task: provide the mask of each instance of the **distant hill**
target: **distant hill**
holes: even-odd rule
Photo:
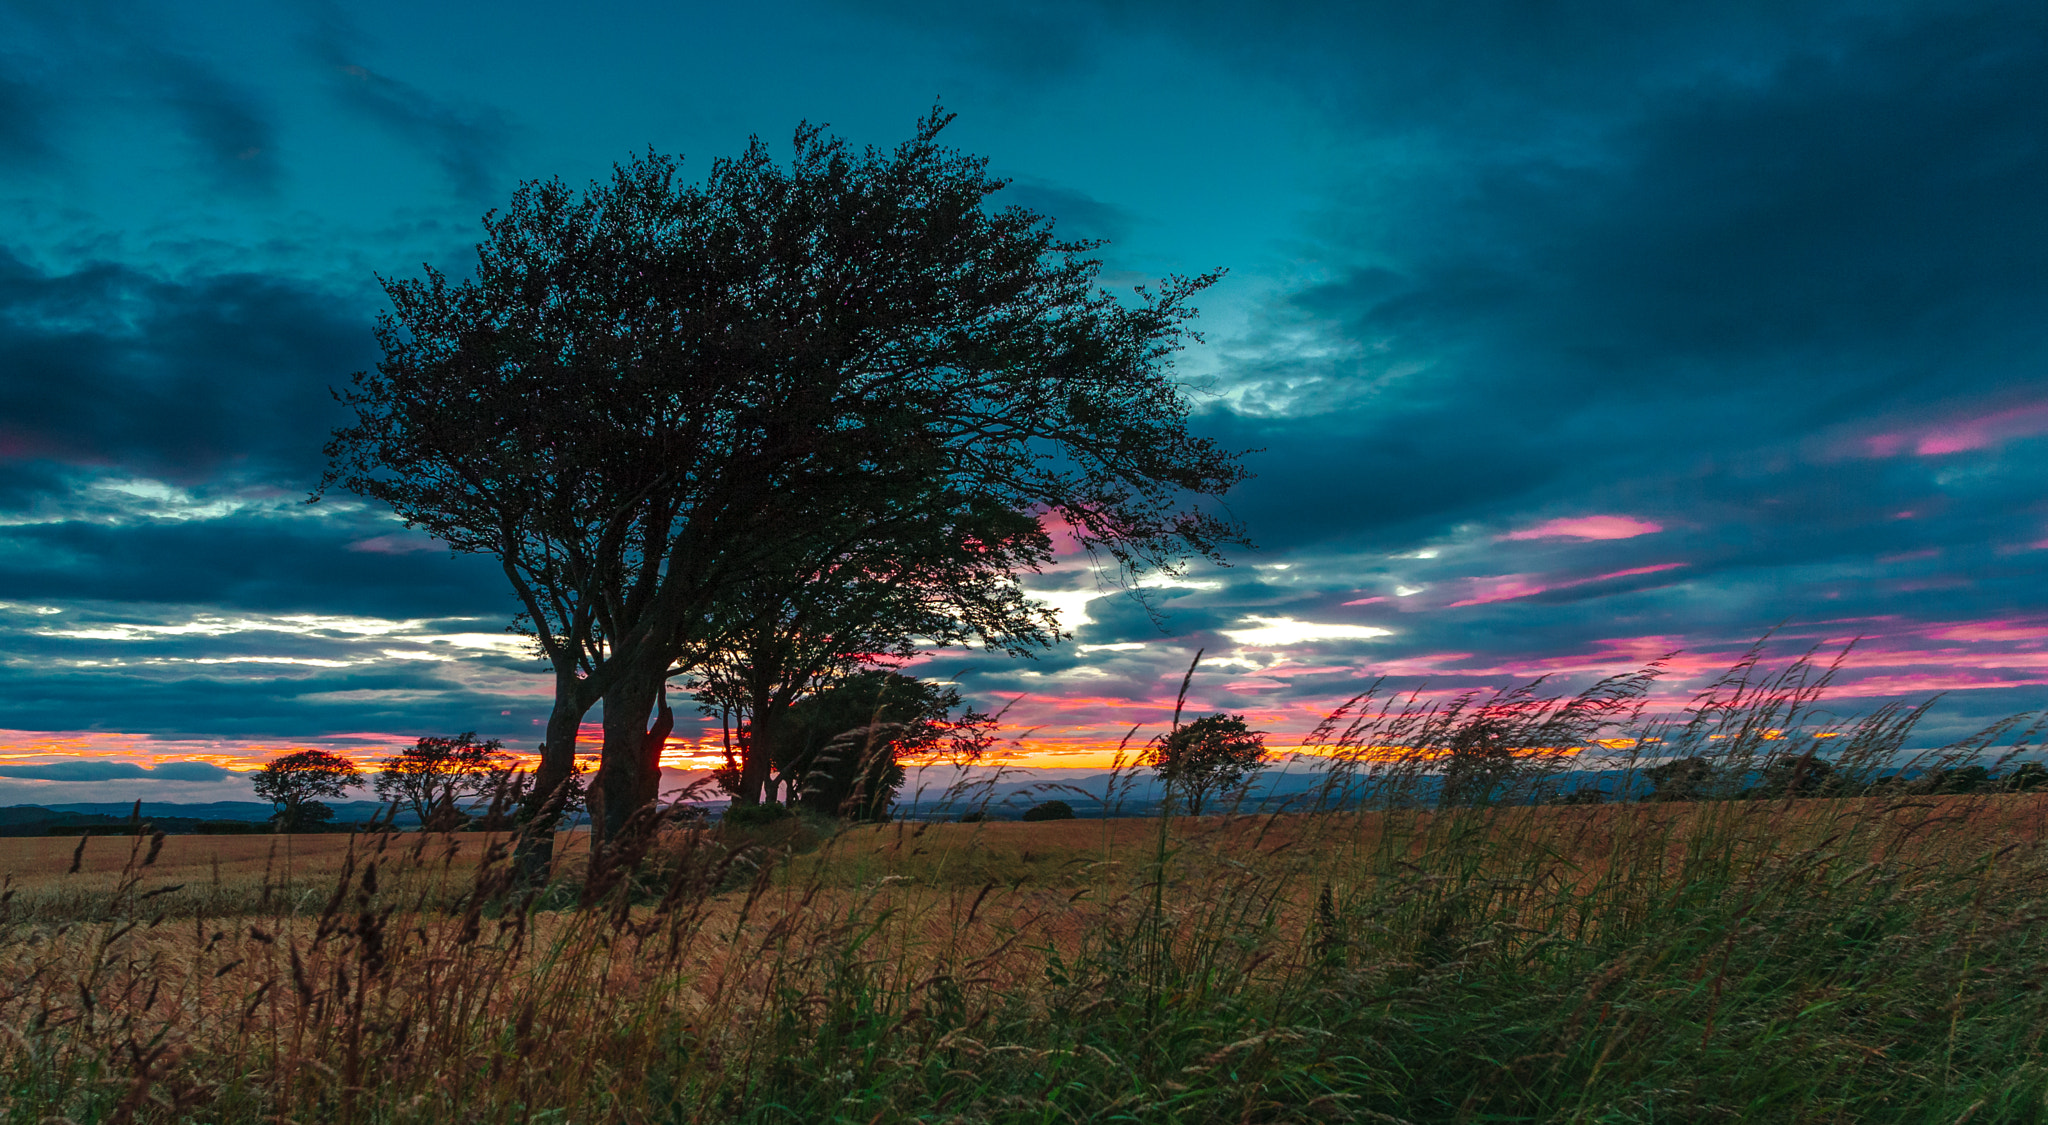
[[[87,830],[116,829],[133,824],[134,802],[93,802],[46,806],[26,805],[0,807],[0,836],[40,836],[70,829]],[[200,832],[205,822],[264,823],[274,815],[274,807],[266,803],[233,801],[185,804],[166,802],[142,802],[140,818],[154,829],[175,835]],[[385,807],[376,802],[360,801],[331,804],[336,824],[360,823],[382,814]],[[418,823],[416,818],[402,812],[395,822],[402,827]]]

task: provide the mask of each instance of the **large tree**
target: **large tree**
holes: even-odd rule
[[[983,161],[938,143],[949,116],[936,110],[897,149],[856,151],[812,126],[800,127],[787,165],[756,139],[740,157],[715,162],[701,185],[682,182],[678,159],[647,153],[579,195],[559,181],[524,183],[505,211],[487,216],[475,277],[385,281],[391,307],[378,324],[385,359],[342,396],[357,418],[331,439],[326,482],[379,500],[456,549],[497,555],[556,687],[532,810],[570,779],[581,718],[603,699],[605,770],[644,771],[640,752],[654,698],[682,654],[714,647],[725,601],[744,578],[814,555],[845,522],[818,517],[858,507],[876,484],[919,474],[954,483],[1014,510],[1042,513],[1127,571],[1174,567],[1239,539],[1237,526],[1200,503],[1243,477],[1236,456],[1187,432],[1188,398],[1171,374],[1171,356],[1189,337],[1190,300],[1219,276],[1176,277],[1123,298],[1096,287],[1095,243],[1059,241],[1045,216],[991,200],[1003,187]]]

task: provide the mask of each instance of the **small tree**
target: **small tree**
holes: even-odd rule
[[[1220,713],[1200,718],[1154,740],[1145,763],[1154,767],[1169,792],[1184,799],[1189,815],[1199,815],[1208,796],[1238,789],[1264,768],[1264,733],[1250,730],[1242,717]]]
[[[385,760],[373,784],[379,799],[404,805],[413,811],[424,828],[446,830],[457,826],[468,810],[461,806],[491,794],[504,783],[513,765],[500,740],[478,741],[473,730],[453,738],[425,736],[396,756]]]
[[[1069,803],[1056,799],[1037,804],[1024,811],[1019,819],[1029,822],[1076,819],[1076,814]]]
[[[1810,797],[1819,795],[1835,782],[1833,764],[1808,752],[1803,754],[1778,757],[1765,766],[1757,792],[1757,796],[1778,797]]]
[[[296,752],[271,761],[252,775],[252,785],[257,795],[271,801],[278,809],[274,822],[285,832],[299,831],[332,818],[333,812],[317,798],[342,798],[349,787],[364,784],[363,775],[351,761],[338,755],[316,749]]]
[[[1702,757],[1693,756],[1668,760],[1658,765],[1643,770],[1643,776],[1652,784],[1652,791],[1646,799],[1656,801],[1693,801],[1703,799],[1712,791],[1717,783],[1718,772],[1713,763]]]
[[[956,688],[884,670],[873,669],[855,674],[789,708],[787,735],[776,763],[778,785],[787,783],[793,802],[815,811],[860,820],[883,820],[904,780],[903,758],[949,753],[964,760],[976,756],[992,720],[969,707],[955,718],[963,703]]]
[[[2022,792],[2034,790],[2048,784],[2048,767],[2037,761],[2029,761],[2020,764],[2003,780],[2003,788],[2009,791]]]

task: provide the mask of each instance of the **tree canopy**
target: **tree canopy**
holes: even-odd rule
[[[727,609],[738,618],[720,631],[722,642],[689,660],[693,688],[706,711],[740,723],[739,756],[725,787],[741,803],[757,800],[784,759],[790,707],[818,693],[856,686],[851,678],[906,661],[922,647],[977,643],[988,649],[1022,653],[1053,644],[1061,635],[1050,608],[1027,597],[1012,577],[1019,569],[1034,569],[1049,556],[1049,538],[1037,520],[946,488],[929,506],[923,519],[904,521],[885,534],[794,571],[763,570],[742,583]]]
[[[261,767],[251,777],[252,787],[258,796],[272,802],[278,810],[277,824],[286,831],[298,831],[332,818],[332,810],[320,802],[320,798],[338,799],[346,795],[348,788],[363,784],[364,779],[358,768],[346,758],[323,750],[309,749],[282,756]]]
[[[1171,568],[1242,539],[1237,525],[1196,500],[1221,494],[1245,475],[1235,455],[1188,431],[1189,399],[1171,375],[1171,355],[1190,339],[1191,299],[1220,275],[1177,276],[1123,298],[1097,288],[1096,243],[1059,241],[1045,216],[990,201],[1003,187],[984,161],[938,143],[949,116],[935,109],[899,147],[858,151],[814,126],[799,126],[787,165],[756,138],[739,157],[715,161],[700,185],[683,182],[680,159],[647,152],[580,194],[558,180],[523,183],[504,211],[487,216],[475,277],[387,280],[381,363],[342,394],[356,421],[332,436],[325,482],[378,500],[456,549],[496,555],[557,686],[535,797],[568,780],[581,717],[604,699],[606,768],[635,754],[658,686],[686,653],[714,648],[736,588],[766,572],[789,573],[854,531],[833,512],[920,509],[873,500],[935,481],[994,507],[1057,519],[1083,547],[1130,569]]]
[[[372,786],[380,799],[408,807],[426,828],[450,829],[466,819],[470,805],[507,785],[515,765],[499,740],[479,741],[472,730],[451,738],[428,736],[383,762]]]
[[[1242,717],[1218,713],[1194,720],[1154,739],[1145,761],[1154,768],[1171,795],[1179,797],[1189,815],[1199,815],[1208,797],[1239,788],[1264,768],[1264,733],[1252,731]]]
[[[782,739],[774,746],[776,781],[789,789],[795,804],[824,813],[864,820],[882,819],[904,781],[904,759],[930,755],[977,756],[991,719],[964,706],[957,688],[883,670],[869,670],[851,675],[791,706]]]

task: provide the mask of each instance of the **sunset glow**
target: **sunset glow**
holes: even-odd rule
[[[1213,553],[1083,548],[1075,508],[1033,506],[1051,543],[1044,571],[1014,576],[1063,636],[1026,654],[920,644],[903,667],[999,720],[991,765],[1089,774],[1190,717],[1243,714],[1277,754],[1301,753],[1320,720],[1368,688],[1427,707],[1529,682],[1566,693],[1658,661],[1651,711],[1676,716],[1760,642],[1762,668],[1848,648],[1821,707],[1833,717],[1941,696],[1915,737],[1932,746],[2048,704],[2048,232],[2038,200],[2048,177],[2048,68],[2010,10],[1912,4],[1877,18],[1651,5],[1625,19],[1568,5],[1533,8],[1509,35],[1475,8],[1197,5],[1158,19],[1098,6],[761,5],[632,7],[616,19],[447,19],[375,0],[305,11],[194,0],[111,19],[96,5],[41,4],[1,18],[21,67],[0,76],[0,191],[13,215],[0,267],[0,803],[249,800],[247,771],[294,749],[326,749],[368,766],[423,737],[473,732],[529,759],[544,736],[557,685],[518,624],[523,605],[491,552],[464,554],[341,486],[319,490],[351,373],[377,369],[384,279],[474,276],[483,216],[535,178],[579,189],[634,154],[672,154],[690,184],[757,135],[780,162],[797,121],[829,122],[853,152],[900,143],[945,92],[943,145],[989,161],[989,208],[1024,207],[1099,261],[1109,299],[1135,310],[1133,287],[1218,270],[1164,376],[1181,401],[1133,400],[1132,466],[1154,423],[1242,457],[1245,478],[1217,497],[1125,480],[1181,518],[1242,523]],[[675,780],[723,764],[722,733],[680,677],[664,764]],[[591,708],[578,747],[594,766],[603,710]],[[1167,90],[1171,113],[1107,114]],[[691,43],[689,67],[637,45]]]

